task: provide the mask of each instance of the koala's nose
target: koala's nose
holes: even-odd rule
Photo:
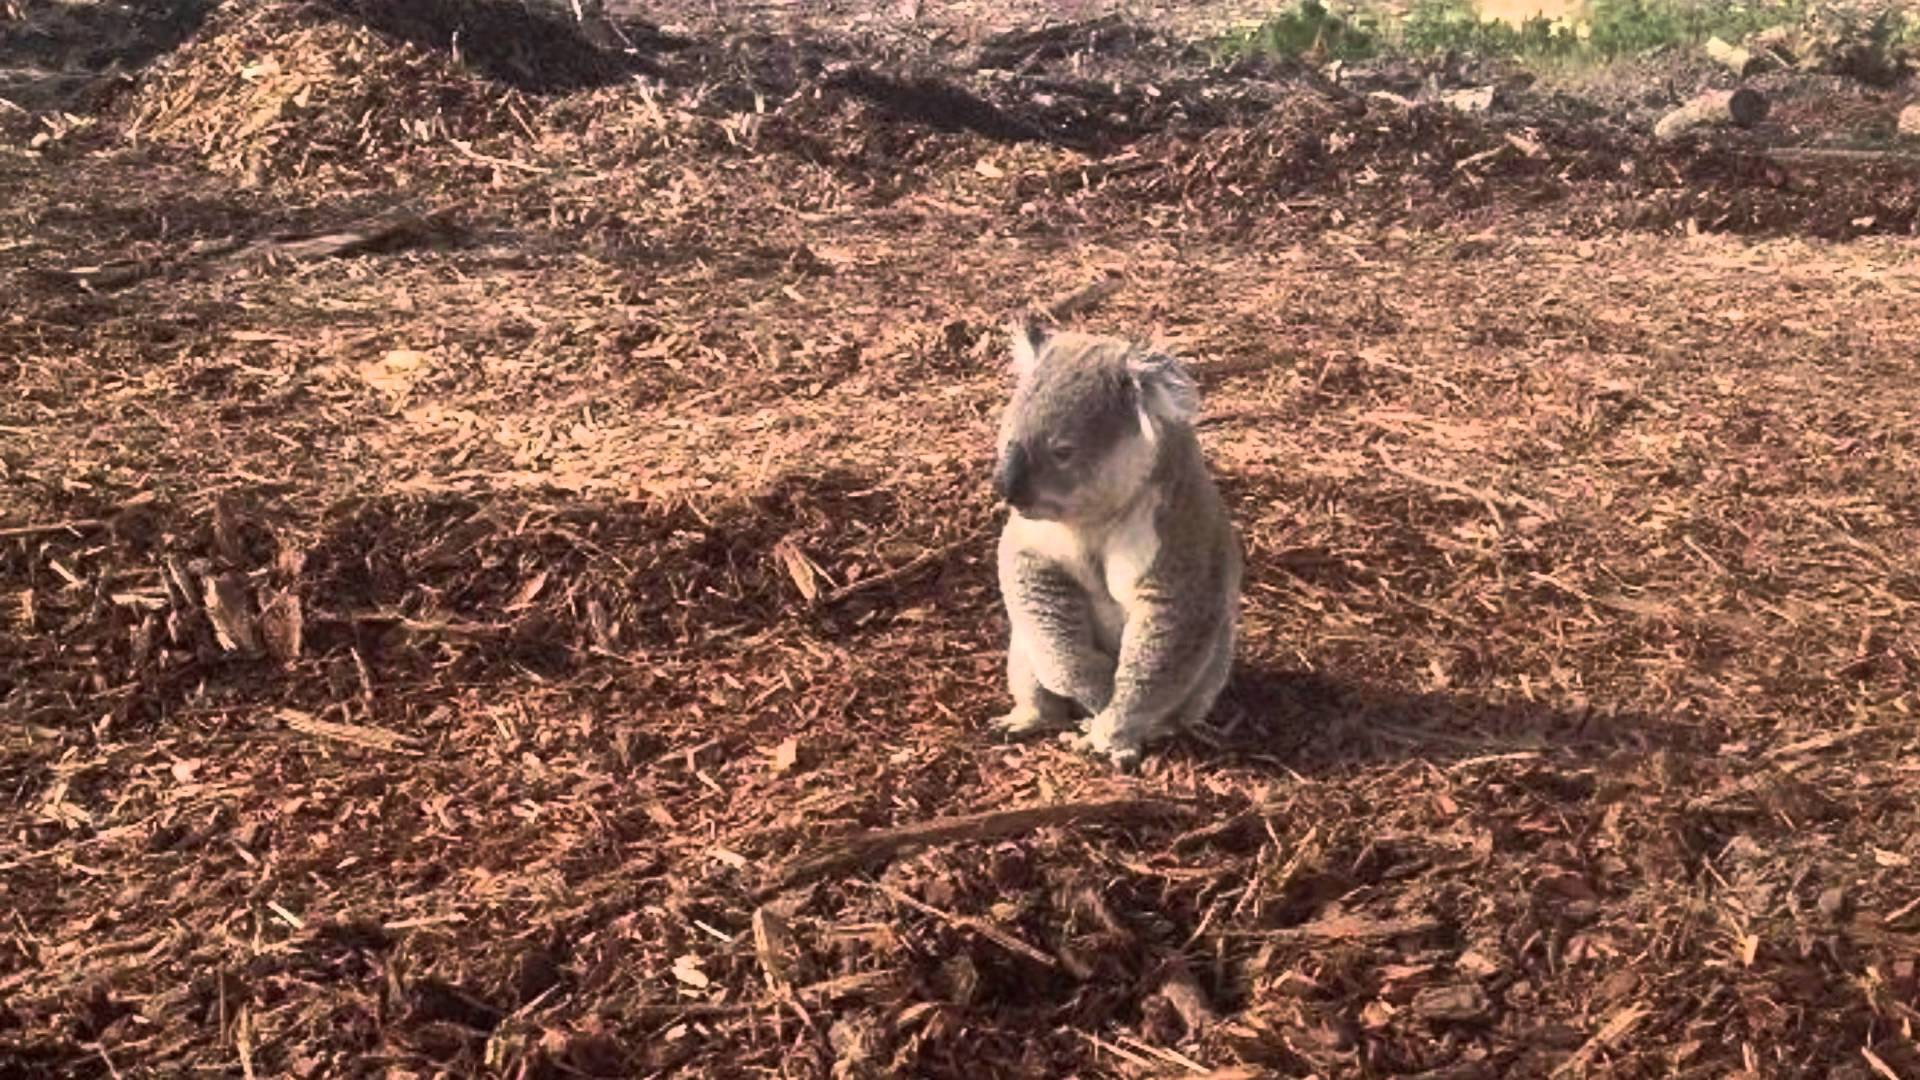
[[[1024,447],[1016,443],[1008,448],[1001,457],[995,476],[995,489],[1000,498],[1012,506],[1019,507],[1027,501],[1030,495],[1030,477],[1029,460]]]

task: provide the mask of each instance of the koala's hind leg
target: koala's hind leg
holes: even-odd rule
[[[995,727],[1004,732],[1015,735],[1064,729],[1073,726],[1075,707],[1071,700],[1049,691],[1041,684],[1032,664],[1029,643],[1016,633],[1009,648],[1007,664],[1009,687],[1015,703],[1015,709],[993,721]]]

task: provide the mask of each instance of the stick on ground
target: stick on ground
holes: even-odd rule
[[[296,710],[282,708],[277,716],[289,729],[312,736],[387,752],[418,756],[423,753],[418,740],[406,735],[368,726],[325,721]]]
[[[26,537],[65,531],[78,531],[102,528],[107,524],[103,519],[73,519],[71,520],[0,528],[0,539]]]
[[[1186,812],[1186,806],[1163,800],[1121,798],[1042,805],[938,819],[922,823],[843,836],[785,863],[761,891],[762,899],[782,890],[832,874],[883,863],[908,850],[943,843],[999,839],[1047,827],[1171,815]]]
[[[874,887],[896,901],[957,928],[970,929],[1010,952],[1020,955],[1050,969],[1057,969],[1060,965],[1055,959],[1013,934],[985,919],[957,914],[943,910],[884,884],[876,883]]]
[[[1360,916],[1332,916],[1298,926],[1266,930],[1235,932],[1232,936],[1252,937],[1279,942],[1323,944],[1356,941],[1379,941],[1431,933],[1442,928],[1440,921],[1422,917],[1399,918],[1378,920]]]
[[[1710,91],[1694,98],[1662,117],[1654,129],[1654,136],[1664,142],[1706,128],[1731,126],[1745,128],[1753,127],[1765,119],[1769,111],[1769,101],[1757,91],[1745,87],[1732,91]]]

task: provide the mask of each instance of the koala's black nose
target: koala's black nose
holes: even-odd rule
[[[995,489],[1000,498],[1017,509],[1030,499],[1031,480],[1028,456],[1024,447],[1016,443],[1009,447],[1002,455],[995,473]]]

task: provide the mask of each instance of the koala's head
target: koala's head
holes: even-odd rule
[[[1013,368],[1018,382],[1002,421],[995,485],[998,495],[1022,515],[1033,519],[1073,521],[1096,519],[1124,507],[1151,477],[1162,440],[1171,429],[1189,424],[1199,404],[1193,380],[1174,357],[1118,339],[1067,332],[1051,334],[1024,318],[1011,326]]]

